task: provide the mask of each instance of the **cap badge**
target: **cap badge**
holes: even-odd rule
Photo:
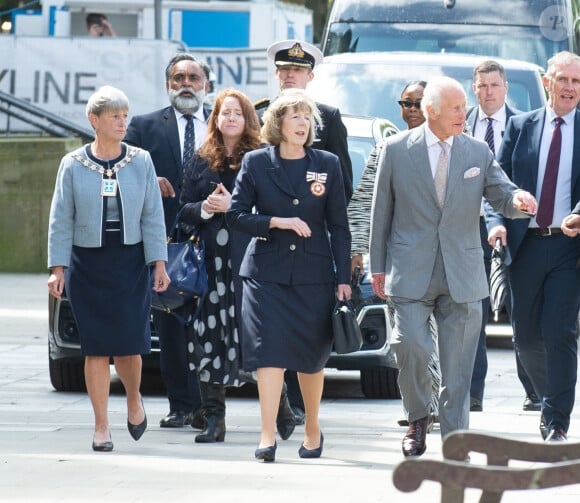
[[[304,52],[301,47],[300,43],[296,43],[293,47],[289,49],[288,54],[291,57],[300,58],[304,58]]]

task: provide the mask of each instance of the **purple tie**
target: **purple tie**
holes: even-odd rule
[[[558,173],[561,149],[562,137],[560,125],[565,122],[560,116],[554,119],[555,124],[550,145],[542,187],[536,219],[537,224],[542,230],[551,227],[553,216],[555,195]]]
[[[495,154],[494,140],[493,121],[494,119],[490,117],[486,117],[488,122],[487,127],[484,139],[488,145],[495,157]]]

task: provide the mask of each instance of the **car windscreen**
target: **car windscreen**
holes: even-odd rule
[[[409,61],[405,63],[337,63],[325,62],[317,66],[315,78],[310,82],[308,89],[310,95],[316,100],[339,108],[342,113],[386,118],[391,121],[400,129],[406,129],[406,125],[402,120],[398,103],[403,89],[408,82],[428,79],[433,76],[444,75],[457,79],[465,89],[468,97],[468,106],[475,106],[476,100],[472,91],[473,71],[471,67],[458,67],[438,65],[426,65]],[[537,77],[533,71],[510,70],[505,68],[509,85],[508,104],[522,111],[526,111],[544,106],[545,99]]]
[[[514,26],[462,25],[458,24],[448,25],[409,23],[357,23],[341,22],[331,24],[325,49],[325,55],[349,52],[395,51],[463,53],[522,60],[535,63],[543,67],[552,55],[562,50],[570,50],[568,39],[552,40],[543,36],[538,26]]]

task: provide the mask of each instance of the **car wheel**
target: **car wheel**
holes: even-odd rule
[[[380,368],[365,369],[360,371],[361,377],[361,385],[363,394],[368,398],[378,398],[399,399],[401,396],[397,381],[398,375],[398,369],[387,367],[378,367]]]
[[[82,392],[86,391],[86,385],[84,375],[84,359],[61,359],[55,360],[49,357],[49,372],[51,384],[57,391],[74,392]]]

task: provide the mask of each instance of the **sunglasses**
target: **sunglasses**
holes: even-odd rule
[[[408,101],[398,101],[398,104],[405,109],[411,109],[413,107],[420,111],[421,101],[414,102]]]

